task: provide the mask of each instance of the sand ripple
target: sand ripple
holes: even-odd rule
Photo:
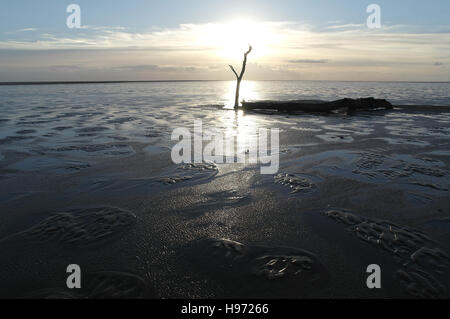
[[[54,214],[28,229],[1,240],[1,242],[14,239],[29,239],[64,244],[68,244],[76,246],[85,246],[109,240],[127,231],[135,224],[136,216],[130,212],[118,208],[110,207],[100,207],[96,208],[83,209],[66,212],[62,212]]]
[[[283,185],[292,189],[292,190],[291,194],[300,192],[305,193],[311,192],[312,191],[316,189],[316,185],[310,180],[304,177],[290,174],[280,173],[274,177],[274,182]]]
[[[442,250],[424,233],[418,230],[404,226],[401,226],[388,221],[368,219],[349,212],[336,210],[325,211],[325,215],[347,226],[346,230],[351,234],[359,239],[387,252],[394,257],[398,266],[397,275],[408,293],[417,297],[440,297],[446,294],[447,288],[444,284],[445,274],[450,268],[450,257]]]
[[[89,283],[89,292],[86,297],[90,299],[111,299],[136,298],[140,297],[147,287],[144,281],[141,277],[131,274],[123,272],[106,271],[104,272],[99,272],[93,275]]]
[[[169,176],[163,176],[157,180],[165,185],[171,185],[186,181],[206,178],[210,178],[217,174],[219,170],[216,164],[212,163],[203,163],[189,163],[178,166],[176,170],[181,173]]]
[[[124,272],[114,271],[103,271],[91,274],[87,274],[83,277],[86,283],[82,284],[81,292],[76,292],[68,290],[56,289],[49,289],[38,291],[33,293],[28,297],[39,299],[135,299],[143,296],[147,288],[145,281],[140,277],[136,275]]]

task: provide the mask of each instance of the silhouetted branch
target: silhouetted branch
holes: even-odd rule
[[[229,65],[229,66],[233,72],[235,74],[236,78],[240,78],[239,77],[237,73],[232,65]]]
[[[239,78],[241,81],[243,77],[246,69],[247,58],[248,54],[250,54],[252,50],[252,46],[250,45],[249,44],[249,49],[244,55],[243,65],[241,70],[241,74],[240,74]]]

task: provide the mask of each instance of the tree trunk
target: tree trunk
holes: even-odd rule
[[[237,82],[235,98],[235,103],[234,108],[238,108],[239,106],[239,102],[240,88],[241,80],[238,79]]]
[[[229,66],[235,75],[237,80],[236,92],[235,99],[235,103],[234,107],[236,110],[239,106],[239,105],[240,85],[244,75],[246,68],[247,58],[248,54],[252,51],[252,46],[249,45],[249,50],[244,54],[244,58],[242,67],[240,75],[239,76],[232,65],[229,65]]]

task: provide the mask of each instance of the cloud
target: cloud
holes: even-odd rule
[[[226,25],[214,23],[206,24],[182,24],[177,27],[161,29],[153,29],[146,32],[131,32],[122,27],[85,26],[85,32],[70,32],[59,34],[42,33],[32,40],[18,36],[14,39],[0,41],[0,49],[40,50],[65,49],[113,49],[130,48],[152,50],[177,51],[215,50],[223,46],[225,41],[232,45],[236,30],[228,30]],[[311,26],[294,22],[261,22],[256,27],[260,30],[256,35],[262,39],[248,39],[263,43],[267,47],[277,51],[284,49],[291,49],[306,50],[314,48],[353,51],[377,50],[381,49],[388,53],[403,51],[408,52],[410,48],[426,50],[425,46],[443,49],[450,47],[450,27],[448,32],[426,33],[419,33],[409,30],[404,26],[391,26],[384,29],[375,31],[365,28],[360,29],[340,30],[349,27],[363,26],[358,24],[339,25],[326,27],[334,31],[318,30]],[[253,54],[257,54],[258,45],[254,45],[255,49]]]
[[[24,29],[19,29],[18,32],[35,32],[39,30],[36,28],[22,28]]]
[[[343,24],[341,25],[334,25],[326,27],[325,29],[335,30],[338,29],[359,29],[365,26],[364,24]]]
[[[126,28],[122,26],[105,26],[87,25],[83,25],[79,28],[82,29],[90,30],[103,31],[120,30],[126,30]]]
[[[289,63],[307,64],[318,64],[327,63],[330,61],[326,59],[298,59],[296,60],[288,60]]]
[[[52,65],[47,67],[49,68],[47,69],[53,69],[51,70],[69,72],[84,70],[83,69],[81,66],[75,65]]]
[[[228,51],[238,46],[233,40],[239,30],[229,29],[227,25],[216,23],[201,24],[184,24],[170,28],[155,28],[145,31],[135,32],[119,27],[88,26],[84,29],[59,33],[33,33],[33,38],[26,34],[17,33],[13,38],[0,40],[0,78],[24,76],[34,70],[36,77],[53,71],[64,79],[64,72],[82,78],[83,74],[89,74],[89,79],[97,79],[102,76],[117,79],[155,79],[182,78],[193,77],[200,79],[233,79],[232,75],[227,68],[228,64],[240,65],[243,53],[239,48],[237,58],[232,58]],[[387,26],[375,31],[355,25],[338,25],[326,30],[295,22],[261,22],[256,25],[255,37],[251,39],[254,50],[249,58],[249,65],[258,70],[248,69],[247,79],[308,79],[377,80],[425,80],[450,81],[450,74],[443,68],[430,68],[430,56],[436,61],[435,66],[450,65],[450,31],[446,32],[445,26],[439,26],[434,33],[421,31],[405,26]]]
[[[128,65],[126,66],[121,66],[114,68],[114,70],[132,72],[163,72],[167,73],[186,72],[196,72],[201,70],[204,68],[201,68],[193,66],[178,66],[150,65]]]

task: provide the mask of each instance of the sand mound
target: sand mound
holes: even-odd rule
[[[133,226],[136,220],[136,216],[130,212],[118,208],[110,207],[101,207],[97,208],[93,208],[76,210],[68,212],[63,212],[54,214],[28,229],[16,234],[14,234],[0,241],[1,242],[14,239],[32,239],[42,241],[50,241],[54,243],[67,244],[78,246],[83,246],[98,243],[120,235],[128,230]]]
[[[294,248],[258,246],[249,246],[238,242],[225,239],[205,239],[194,243],[189,249],[189,257],[195,264],[207,269],[207,273],[214,276],[225,277],[233,284],[233,295],[238,294],[244,291],[246,295],[271,297],[275,298],[284,297],[296,297],[308,295],[308,288],[323,286],[328,280],[328,275],[326,270],[315,255],[307,251]]]

